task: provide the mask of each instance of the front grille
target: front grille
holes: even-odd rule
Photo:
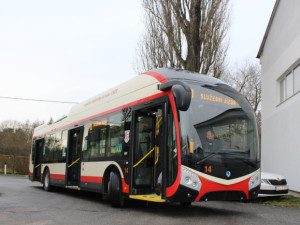
[[[204,195],[200,198],[200,201],[227,201],[225,200],[234,201],[239,201],[243,199],[246,200],[247,198],[245,193],[241,191],[216,191],[212,192],[209,192]]]
[[[287,183],[285,179],[281,179],[283,180],[269,180],[269,182],[273,185],[286,185]]]
[[[283,190],[279,191],[273,190],[259,190],[259,192],[257,193],[262,194],[268,194],[266,195],[275,194],[273,195],[280,194],[288,194],[288,190]]]

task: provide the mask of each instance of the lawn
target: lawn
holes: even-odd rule
[[[300,198],[299,198],[292,196],[282,196],[280,197],[269,197],[259,198],[253,201],[255,203],[265,204],[270,205],[284,207],[295,207],[300,208]]]

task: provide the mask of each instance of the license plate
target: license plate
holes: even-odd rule
[[[286,190],[287,188],[287,186],[276,186],[275,189],[277,191]]]

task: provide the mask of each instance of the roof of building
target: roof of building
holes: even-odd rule
[[[280,0],[276,0],[271,16],[266,30],[264,35],[263,38],[262,42],[259,49],[258,53],[256,57],[259,58],[260,58],[261,55],[263,51],[265,44],[266,41],[272,24],[273,20],[277,10],[278,6],[280,2]]]

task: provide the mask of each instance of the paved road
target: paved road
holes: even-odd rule
[[[137,201],[130,201],[127,207],[120,209],[110,207],[109,202],[101,200],[98,194],[68,190],[59,190],[55,192],[44,192],[41,185],[32,183],[24,177],[10,177],[0,176],[0,208],[0,225],[21,224],[34,224],[39,225],[62,224],[101,224],[105,225],[114,224],[145,224],[149,225],[160,224],[166,225],[199,224],[211,225],[212,224],[228,225],[239,224],[261,224],[265,225],[270,224],[291,224],[300,225],[300,208],[283,208],[252,203],[228,202],[208,202],[194,203],[191,207],[183,208],[176,204],[156,204]]]

